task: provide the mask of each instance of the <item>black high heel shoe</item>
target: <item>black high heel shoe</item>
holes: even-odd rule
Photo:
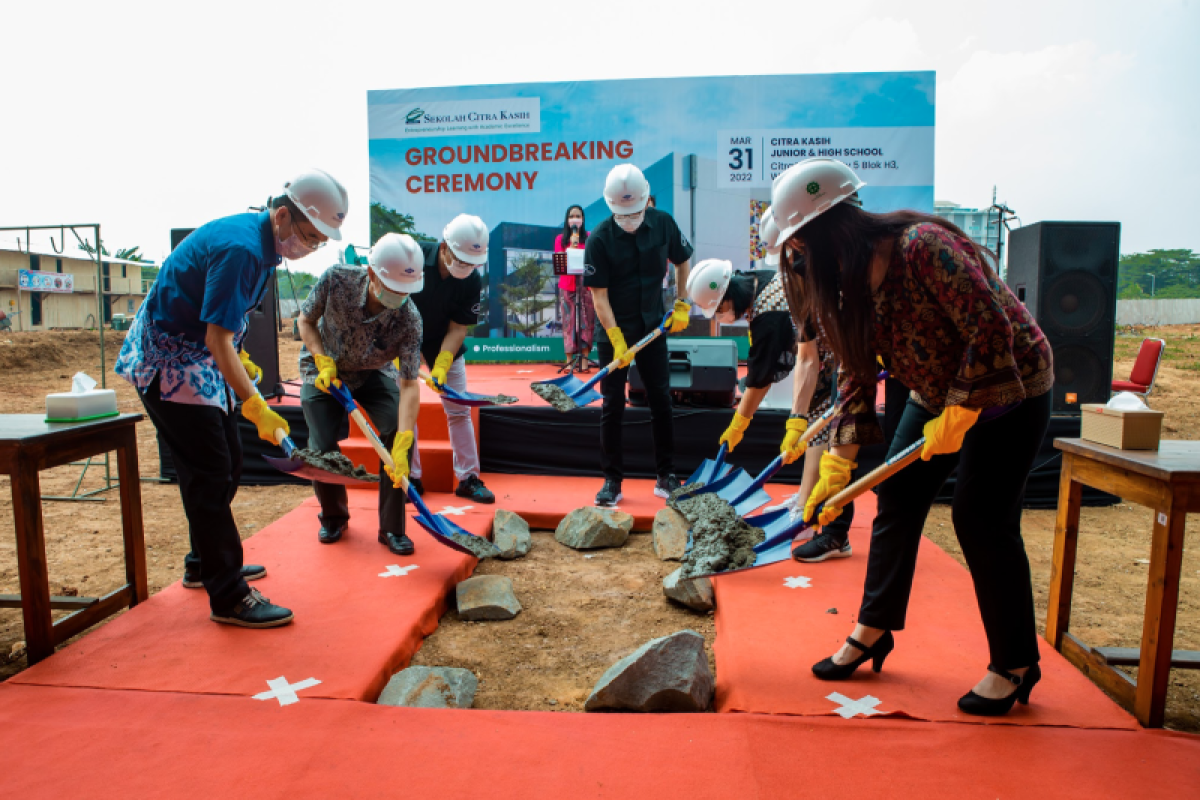
[[[847,643],[862,651],[860,656],[852,662],[842,665],[833,661],[832,657],[828,657],[813,666],[812,671],[816,677],[822,680],[844,680],[849,678],[860,665],[869,660],[873,660],[873,671],[877,673],[881,671],[885,659],[895,647],[894,639],[891,631],[885,631],[875,643],[869,647],[851,637],[847,637]]]
[[[1017,689],[1005,698],[985,698],[972,691],[958,700],[958,707],[964,712],[975,715],[990,716],[1001,716],[1007,714],[1017,701],[1028,705],[1031,690],[1040,681],[1041,673],[1039,665],[1035,664],[1026,671],[1025,676],[1018,676],[991,665],[988,666],[988,670],[1011,682]]]

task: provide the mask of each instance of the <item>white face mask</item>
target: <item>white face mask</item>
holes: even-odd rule
[[[637,214],[624,217],[618,216],[614,218],[619,227],[626,232],[632,234],[642,225],[645,217],[645,210]]]
[[[476,266],[460,261],[452,257],[447,267],[449,274],[458,279],[465,279],[475,270]]]
[[[727,311],[719,311],[714,315],[714,319],[721,324],[731,324],[735,322],[736,318],[733,310]]]

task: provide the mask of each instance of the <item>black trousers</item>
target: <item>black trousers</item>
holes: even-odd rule
[[[669,371],[667,337],[663,333],[637,354],[634,359],[644,386],[651,415],[651,425],[657,475],[663,477],[674,472],[674,436],[672,403],[669,388]],[[625,368],[608,374],[601,382],[603,401],[601,417],[601,465],[605,479],[623,480],[623,418],[626,406],[626,386],[629,369]],[[612,363],[614,352],[612,345],[606,339],[597,344],[601,364]]]
[[[1027,478],[1050,421],[1051,393],[1025,400],[1000,418],[978,423],[969,430],[959,453],[934,457],[929,461],[916,461],[882,483],[878,490],[878,513],[874,521],[859,623],[887,630],[903,630],[924,523],[935,496],[951,472],[958,467],[952,511],[954,529],[969,568],[988,642],[991,664],[1004,670],[1031,666],[1039,660],[1030,569],[1021,534],[1021,509]],[[909,399],[889,449],[889,457],[921,438],[924,424],[936,416]]]
[[[210,606],[214,613],[226,614],[250,591],[240,574],[243,564],[243,547],[230,506],[239,486],[243,455],[235,412],[226,413],[216,407],[175,403],[161,399],[159,383],[156,379],[141,397],[143,405],[161,440],[169,449],[178,474],[180,494],[189,526],[190,551],[185,558],[185,571],[199,576],[209,596]]]
[[[322,453],[337,452],[340,435],[346,430],[348,415],[335,398],[310,384],[305,384],[301,391],[302,408],[309,430],[308,448]],[[399,389],[396,383],[379,372],[374,372],[361,387],[352,391],[351,395],[375,426],[383,443],[390,452],[397,430],[399,398]],[[380,461],[378,471],[380,476],[379,499],[379,531],[400,534],[405,532],[405,492],[393,486]],[[321,506],[319,520],[325,528],[333,530],[347,523],[350,519],[346,486],[313,481],[314,492]]]

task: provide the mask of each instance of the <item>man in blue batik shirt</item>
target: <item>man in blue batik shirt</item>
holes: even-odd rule
[[[329,239],[337,240],[349,205],[346,190],[331,175],[311,168],[284,185],[284,193],[272,200],[268,211],[235,215],[210,222],[190,234],[167,259],[125,339],[114,371],[136,386],[147,413],[177,467],[181,497],[189,524],[191,551],[185,559],[184,587],[207,589],[213,621],[253,628],[277,627],[292,621],[292,611],[273,604],[246,583],[266,576],[265,567],[243,564],[243,548],[231,507],[240,479],[242,452],[234,411],[237,399],[242,400],[241,413],[258,428],[260,438],[276,444],[275,430],[291,431],[285,420],[269,408],[253,383],[262,373],[241,347],[249,312],[260,303],[282,258],[293,260],[309,255]]]

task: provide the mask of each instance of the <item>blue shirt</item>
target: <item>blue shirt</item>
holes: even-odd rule
[[[208,323],[215,324],[234,333],[234,347],[241,345],[249,312],[259,304],[280,261],[268,212],[235,215],[210,222],[191,233],[167,259],[127,335],[114,370],[144,392],[158,376],[162,399],[175,402],[216,406],[228,411],[232,406],[232,394],[205,343]]]

